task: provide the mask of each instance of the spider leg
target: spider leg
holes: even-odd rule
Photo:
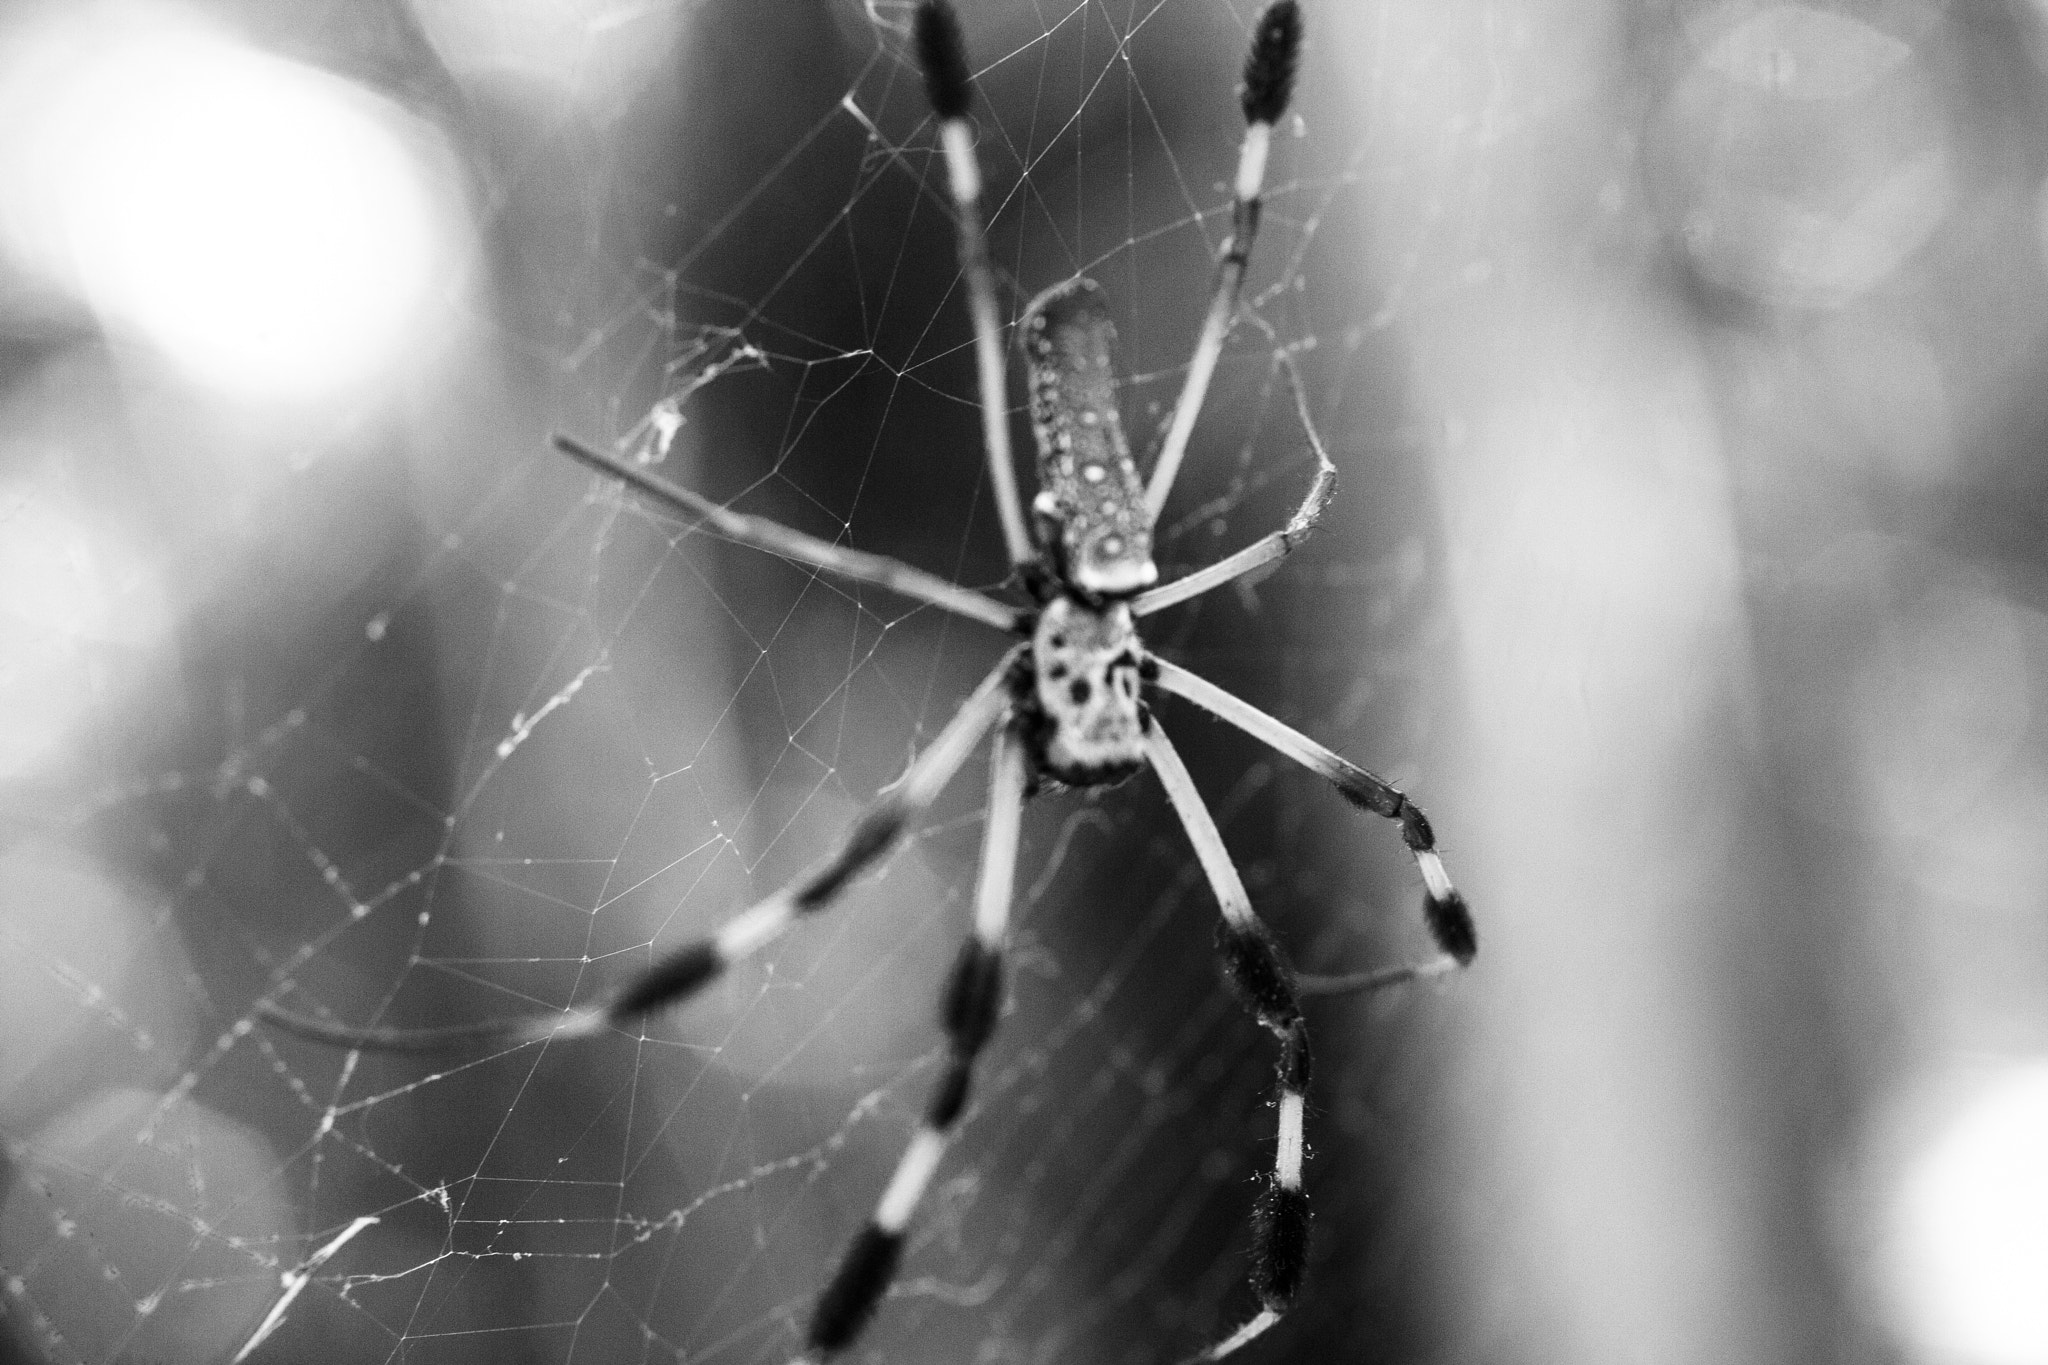
[[[801,917],[827,908],[859,873],[884,858],[963,765],[978,742],[1009,706],[1009,675],[1026,646],[1016,646],[967,699],[927,749],[914,759],[898,782],[882,792],[857,817],[832,854],[771,895],[727,920],[716,932],[679,947],[597,1004],[567,1011],[432,1028],[351,1027],[295,1014],[267,1000],[257,1005],[256,1016],[287,1031],[333,1046],[392,1052],[435,1052],[471,1045],[513,1045],[549,1039],[587,1037],[686,1000],[733,965],[755,954]]]
[[[892,558],[839,546],[761,517],[735,512],[635,465],[593,449],[559,432],[551,438],[556,449],[599,473],[618,480],[682,515],[700,519],[715,535],[852,580],[873,583],[913,599],[1014,632],[1023,615],[1017,609]]]
[[[1234,316],[1259,218],[1272,129],[1284,112],[1290,98],[1299,58],[1302,23],[1296,0],[1274,0],[1259,17],[1245,64],[1240,100],[1247,123],[1234,183],[1231,231],[1220,251],[1213,295],[1182,391],[1146,491],[1146,504],[1155,523],[1169,495]]]
[[[1310,1211],[1302,1185],[1304,1108],[1311,1067],[1307,1034],[1291,969],[1270,929],[1254,915],[1247,891],[1209,811],[1173,745],[1154,718],[1144,735],[1147,755],[1188,835],[1221,909],[1216,945],[1228,984],[1245,1008],[1282,1041],[1277,1073],[1278,1140],[1274,1170],[1254,1209],[1252,1286],[1262,1308],[1236,1331],[1183,1364],[1222,1360],[1281,1320],[1298,1293],[1307,1263]]]
[[[1467,965],[1477,953],[1477,934],[1468,904],[1452,883],[1435,846],[1433,831],[1424,813],[1406,795],[1382,779],[1194,673],[1154,655],[1157,685],[1198,705],[1229,722],[1332,783],[1352,805],[1397,822],[1425,883],[1424,914],[1426,926],[1445,959],[1421,968],[1398,968],[1356,977],[1316,978],[1316,993],[1372,988]]]
[[[1319,465],[1307,493],[1285,527],[1203,569],[1135,596],[1130,607],[1134,616],[1141,617],[1202,594],[1283,557],[1304,544],[1316,528],[1335,490],[1337,472],[1315,427],[1308,408],[1306,390],[1293,356],[1283,352],[1280,359],[1294,396],[1300,424]]]
[[[959,22],[947,0],[924,0],[914,18],[914,39],[930,105],[938,119],[958,233],[958,250],[972,318],[984,444],[1006,546],[1014,568],[1030,564],[1035,556],[1022,513],[1011,452],[1003,341],[995,288],[979,207],[982,184],[968,115],[973,100],[973,85]]]
[[[998,1024],[1004,997],[1002,958],[1012,900],[1023,804],[1028,777],[1023,747],[1011,724],[997,734],[991,766],[990,794],[972,935],[963,945],[941,998],[941,1018],[948,1042],[947,1066],[930,1098],[925,1117],[907,1147],[870,1220],[850,1244],[815,1309],[809,1325],[803,1362],[820,1362],[851,1343],[871,1319],[896,1272],[910,1218],[936,1170],[967,1100],[977,1057]]]

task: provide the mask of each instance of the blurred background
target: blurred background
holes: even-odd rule
[[[724,501],[993,590],[1006,572],[982,464],[950,218],[898,0],[17,0],[0,20],[0,1355],[24,1361],[787,1361],[838,1248],[867,1214],[938,1073],[935,994],[969,916],[986,769],[972,763],[885,873],[689,1009],[595,1043],[446,1058],[347,1057],[257,1025],[262,999],[349,1022],[447,1023],[582,1002],[803,867],[938,729],[1002,647],[983,629],[725,546],[621,498],[546,451],[556,428],[633,454]],[[1160,535],[1166,573],[1198,567],[1284,522],[1314,469],[1279,357],[1293,356],[1343,483],[1321,535],[1270,575],[1152,619],[1152,645],[1404,785],[1426,806],[1481,925],[1477,965],[1432,986],[1312,1003],[1315,1254],[1303,1305],[1243,1360],[2048,1363],[2048,727],[2048,516],[2043,16],[2024,4],[1680,5],[1306,0],[1310,43],[1239,325]],[[1170,1362],[1248,1317],[1246,1216],[1273,1149],[1272,1045],[1216,984],[1211,899],[1153,782],[1043,798],[1027,812],[1010,1011],[892,1294],[851,1359]],[[1119,310],[1126,424],[1149,453],[1184,368],[1227,217],[1249,0],[962,1],[1004,307],[1085,271]],[[1417,879],[1396,835],[1236,733],[1170,701],[1161,706],[1265,914],[1304,970],[1352,972],[1424,956]]]

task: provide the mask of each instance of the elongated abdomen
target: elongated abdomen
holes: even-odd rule
[[[1126,596],[1153,584],[1158,576],[1151,555],[1151,529],[1140,480],[1121,426],[1112,359],[1116,333],[1101,288],[1089,279],[1073,279],[1044,291],[1028,307],[1021,330],[1027,364],[1031,416],[1038,450],[1038,493],[1034,503],[1041,536],[1056,555],[1062,577],[1081,592],[1106,597]]]

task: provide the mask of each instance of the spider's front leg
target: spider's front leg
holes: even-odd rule
[[[1292,355],[1282,351],[1277,358],[1293,393],[1299,422],[1318,464],[1317,470],[1299,506],[1283,528],[1264,535],[1250,545],[1209,566],[1137,595],[1131,602],[1132,615],[1142,617],[1213,590],[1280,559],[1304,545],[1319,524],[1336,490],[1337,471],[1314,425],[1299,368]]]
[[[1307,1263],[1310,1211],[1303,1185],[1305,1101],[1311,1066],[1306,1028],[1291,968],[1271,931],[1255,915],[1241,877],[1208,810],[1178,754],[1155,718],[1146,728],[1146,753],[1190,839],[1222,912],[1216,942],[1228,985],[1246,1009],[1281,1040],[1277,1074],[1278,1140],[1274,1169],[1254,1211],[1252,1286],[1261,1310],[1233,1333],[1182,1364],[1222,1360],[1277,1323],[1297,1297]]]
[[[559,433],[551,439],[555,449],[600,474],[617,480],[636,492],[706,527],[717,536],[851,580],[872,583],[921,601],[1014,633],[1022,618],[1017,609],[889,557],[856,550],[822,540],[765,518],[733,511],[638,466]]]
[[[972,935],[963,946],[941,998],[941,1020],[949,1046],[946,1068],[930,1098],[927,1111],[871,1217],[847,1249],[808,1326],[804,1362],[820,1362],[850,1344],[868,1323],[896,1273],[910,1217],[928,1186],[966,1104],[977,1057],[996,1028],[1003,1002],[1003,951],[1009,918],[1028,770],[1014,720],[997,733],[991,765],[991,784]]]
[[[974,91],[963,35],[948,0],[923,0],[914,15],[913,36],[930,106],[938,119],[955,213],[959,254],[973,326],[984,445],[1000,521],[1014,571],[1025,569],[1036,557],[1022,512],[1011,455],[1002,332],[995,283],[980,215],[981,177],[970,115]]]

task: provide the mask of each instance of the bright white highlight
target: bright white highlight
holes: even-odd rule
[[[981,194],[981,183],[971,129],[965,119],[943,121],[941,128],[941,138],[948,168],[951,193],[958,204],[973,205]]]
[[[1442,900],[1453,895],[1453,886],[1438,854],[1434,851],[1424,850],[1415,853],[1416,862],[1430,894],[1434,899]]]
[[[874,1215],[875,1225],[887,1232],[900,1232],[905,1228],[945,1151],[946,1141],[941,1135],[928,1127],[921,1127],[907,1147]]]
[[[0,777],[12,776],[42,762],[73,741],[72,729],[111,685],[125,682],[135,654],[159,643],[171,625],[170,609],[156,573],[125,539],[90,524],[75,506],[50,487],[29,483],[0,487]]]
[[[1262,1310],[1231,1336],[1210,1349],[1201,1359],[1218,1360],[1233,1353],[1278,1322],[1280,1315],[1270,1310]]]
[[[2048,1061],[2010,1068],[1958,1113],[1906,1169],[1893,1209],[1899,1296],[1907,1311],[1907,1329],[1942,1359],[1961,1365],[2041,1365],[2048,1360],[2048,1148]]]
[[[444,289],[457,268],[456,232],[434,178],[406,142],[402,111],[332,75],[256,51],[164,12],[94,9],[19,42],[0,66],[0,169],[13,183],[17,201],[0,224],[14,253],[83,296],[110,321],[139,333],[201,381],[240,397],[306,399],[348,389],[389,370],[415,351],[433,290]]]
[[[525,1041],[543,1041],[553,1038],[579,1038],[593,1036],[604,1031],[609,1023],[609,1017],[604,1011],[584,1008],[568,1011],[558,1019],[538,1019],[524,1035]]]
[[[981,943],[996,950],[1002,948],[1014,892],[1014,872],[1018,854],[1023,796],[1026,779],[1023,751],[1007,730],[998,733],[992,764],[989,804],[977,895],[974,933]]]
[[[1296,1190],[1300,1189],[1304,1156],[1304,1098],[1299,1094],[1285,1093],[1279,1099],[1278,1136],[1275,1172],[1278,1183],[1285,1189]]]
[[[1268,123],[1248,124],[1241,147],[1234,192],[1238,200],[1249,201],[1258,197],[1262,190],[1269,155],[1272,125]]]
[[[728,964],[744,959],[779,935],[794,918],[793,908],[786,894],[779,894],[737,915],[718,931],[715,941],[720,958]]]

